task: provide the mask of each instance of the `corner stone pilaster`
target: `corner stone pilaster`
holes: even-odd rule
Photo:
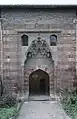
[[[3,84],[3,47],[2,34],[2,20],[0,18],[0,76]]]
[[[76,76],[77,74],[77,21],[76,23]]]
[[[2,35],[1,30],[1,19],[0,22],[0,77],[2,73],[2,69],[1,71],[2,67],[2,63],[1,65],[2,59],[2,38],[1,33]]]

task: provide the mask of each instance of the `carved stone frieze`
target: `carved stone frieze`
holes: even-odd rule
[[[33,58],[50,58],[52,61],[52,56],[51,51],[48,45],[45,40],[43,40],[39,37],[35,40],[33,40],[26,54],[26,58],[28,59]]]

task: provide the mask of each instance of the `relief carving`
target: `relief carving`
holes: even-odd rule
[[[48,45],[45,40],[42,40],[39,36],[36,40],[32,41],[32,43],[28,50],[28,52],[26,54],[27,59],[34,58],[32,57],[37,58],[42,58],[40,57],[45,58],[50,58],[53,62],[51,51]]]

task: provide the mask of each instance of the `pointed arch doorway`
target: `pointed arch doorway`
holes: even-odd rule
[[[26,53],[26,59],[24,63],[24,88],[25,94],[29,96],[30,95],[40,94],[49,95],[52,93],[54,85],[53,75],[54,73],[53,74],[54,70],[54,63],[52,55],[51,50],[49,47],[49,46],[46,41],[38,37],[36,40],[33,40]]]
[[[40,69],[39,69],[35,71],[30,74],[29,79],[29,95],[49,95],[49,77],[48,73]]]

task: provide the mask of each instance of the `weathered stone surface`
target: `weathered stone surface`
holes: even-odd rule
[[[30,118],[34,119],[38,119],[42,118],[43,119],[48,119],[46,118],[51,119],[70,119],[66,114],[59,103],[58,105],[58,102],[54,101],[30,101],[28,102],[24,102],[24,103],[20,111],[20,113],[18,117],[18,119],[30,119]],[[44,96],[38,96],[40,97],[36,96],[34,97],[29,97],[32,99],[37,100],[39,97],[39,100],[45,99],[46,100],[49,98]]]
[[[76,18],[75,11],[67,11],[69,12],[63,11],[44,11],[42,10],[38,12],[33,10],[31,11],[26,9],[25,11],[20,9],[19,11],[15,10],[10,11],[6,10],[3,9],[3,12],[1,13],[1,17],[7,20],[3,20],[2,29],[3,27],[2,43],[1,40],[1,30],[0,33],[0,45],[1,47],[2,45],[3,49],[0,48],[0,68],[2,63],[1,61],[3,61],[3,66],[0,70],[1,73],[2,71],[1,69],[3,68],[3,73],[5,80],[7,77],[7,76],[11,77],[14,81],[15,82],[9,81],[11,82],[7,85],[11,88],[10,84],[13,83],[13,88],[15,83],[18,83],[23,89],[26,93],[29,92],[29,76],[33,71],[37,70],[37,67],[45,71],[49,74],[50,78],[50,88],[52,93],[52,86],[55,90],[56,93],[58,87],[59,91],[61,87],[62,88],[66,88],[69,87],[70,89],[73,84],[72,80],[74,77],[73,70],[71,70],[75,67],[76,57],[76,24],[73,24],[73,20]],[[23,67],[26,60],[26,54],[33,40],[37,39],[39,37],[38,36],[42,37],[40,38],[46,41],[51,51],[53,60],[54,60],[54,69],[53,67],[53,66],[49,60],[45,60],[45,58],[39,62],[39,61],[34,59],[27,62],[29,63],[26,65],[27,69],[26,68],[24,72],[24,67],[22,71],[22,65]],[[50,46],[50,35],[51,35],[53,34],[57,35],[57,46]],[[22,47],[22,45],[21,36],[24,35],[25,33],[28,37],[28,46],[26,46]],[[7,57],[10,56],[10,61],[9,63]],[[54,70],[55,71],[51,71],[53,68]],[[2,53],[3,55],[3,60],[2,57]],[[32,70],[30,69],[33,68]],[[39,65],[40,63],[40,67]],[[43,65],[44,63],[44,67]],[[20,82],[19,80],[20,78]]]

